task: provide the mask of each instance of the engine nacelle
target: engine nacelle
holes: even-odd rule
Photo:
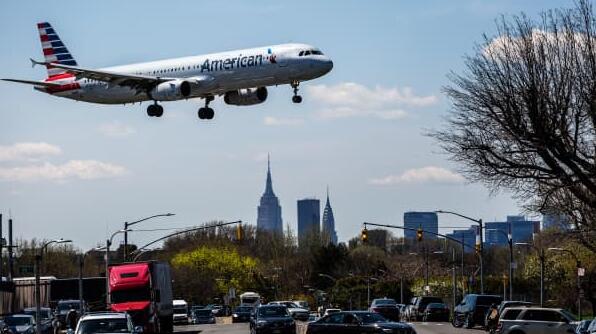
[[[242,106],[247,105],[252,105],[262,103],[267,99],[268,93],[266,87],[261,87],[257,88],[242,89],[235,91],[230,91],[225,93],[224,100],[226,104]]]
[[[187,81],[177,79],[165,82],[158,85],[151,91],[150,95],[152,99],[159,101],[173,101],[188,98],[191,94],[191,84]]]

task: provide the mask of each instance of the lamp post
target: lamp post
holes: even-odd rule
[[[43,251],[50,245],[54,243],[59,244],[64,243],[68,243],[73,242],[70,240],[56,239],[44,243],[39,250],[39,253],[35,255],[35,300],[36,310],[35,314],[36,328],[36,333],[41,334],[40,317],[41,319],[41,299],[40,276],[40,268]]]
[[[545,253],[543,248],[539,248],[530,243],[524,242],[518,242],[514,245],[532,247],[538,253],[540,262],[540,307],[543,307],[544,303],[544,271]]]
[[[127,261],[128,251],[128,236],[127,231],[129,227],[139,223],[153,218],[160,217],[167,217],[176,215],[172,213],[167,213],[165,214],[159,214],[151,216],[132,222],[125,222],[124,225],[124,250],[123,255],[124,261]]]
[[[484,284],[483,261],[483,223],[482,219],[475,219],[452,211],[436,210],[435,213],[451,214],[471,221],[479,225],[479,242],[480,264],[480,276],[481,294],[484,294]]]
[[[487,229],[487,231],[496,231],[501,233],[504,234],[507,239],[509,250],[509,300],[513,300],[513,246],[513,242],[511,233],[505,233],[504,231],[497,229]]]
[[[577,301],[578,305],[578,319],[582,320],[581,319],[582,312],[581,309],[581,277],[580,275],[581,263],[578,257],[575,253],[568,249],[551,247],[552,248],[548,248],[548,250],[560,252],[565,252],[569,254],[575,259],[576,263],[576,273],[577,281],[578,297]]]
[[[110,304],[109,282],[109,257],[110,247],[113,241],[113,238],[118,234],[122,233],[126,233],[133,230],[128,229],[128,230],[123,229],[115,232],[110,236],[110,238],[106,240],[106,244],[105,251],[106,249],[105,260],[105,264],[106,286],[106,310],[109,310]]]

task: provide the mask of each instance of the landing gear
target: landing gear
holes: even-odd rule
[[[198,113],[198,115],[199,119],[203,120],[204,119],[209,120],[213,119],[215,114],[213,109],[208,107],[209,103],[215,98],[211,96],[205,98],[205,107],[199,108]]]
[[[299,94],[298,96],[298,90],[299,82],[297,81],[292,81],[291,86],[293,89],[294,95],[292,98],[292,102],[295,103],[300,103],[302,102],[302,98]]]
[[[163,115],[163,111],[164,111],[162,106],[156,103],[152,104],[147,107],[147,112],[148,116],[153,117],[160,117]]]

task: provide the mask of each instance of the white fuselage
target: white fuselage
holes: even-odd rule
[[[323,75],[330,71],[333,65],[330,59],[322,54],[299,55],[300,51],[316,49],[305,44],[283,44],[263,47],[164,60],[104,68],[100,71],[172,79],[198,79],[203,84],[208,83],[204,88],[196,91],[189,98],[214,96],[235,90],[286,84],[314,79]],[[153,100],[151,92],[131,88],[125,85],[82,78],[71,77],[52,81],[64,85],[64,89],[38,89],[54,95],[87,102],[107,104],[122,104]]]

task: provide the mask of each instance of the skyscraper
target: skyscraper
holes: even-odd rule
[[[436,212],[404,212],[404,227],[412,229],[416,229],[421,228],[426,231],[438,233],[438,218]],[[416,231],[412,230],[404,230],[404,237],[407,239],[416,240]],[[424,235],[424,239],[437,239],[437,236],[429,233]]]
[[[464,230],[455,230],[451,233],[447,234],[447,236],[464,243],[464,250],[466,253],[475,251],[476,237],[476,233],[478,227],[474,226]],[[461,247],[461,244],[458,244],[458,247]]]
[[[303,199],[297,201],[298,217],[298,233],[299,245],[308,244],[308,240],[317,240],[320,232],[320,201],[317,199]]]
[[[266,185],[265,191],[260,200],[260,205],[258,206],[257,231],[264,231],[279,235],[283,235],[283,226],[281,214],[281,207],[279,204],[279,200],[273,191],[271,174],[270,161],[268,156],[268,165]]]
[[[487,222],[485,225],[486,229],[485,234],[485,241],[486,245],[499,245],[503,246],[508,244],[508,236],[511,231],[512,242],[527,242],[532,240],[533,234],[539,232],[540,228],[540,222],[527,220],[525,216],[507,216],[506,222]]]
[[[322,224],[322,231],[324,244],[332,244],[337,245],[338,241],[336,232],[335,227],[335,222],[332,208],[331,207],[329,197],[329,192],[327,189],[327,195],[326,204],[323,215]]]

